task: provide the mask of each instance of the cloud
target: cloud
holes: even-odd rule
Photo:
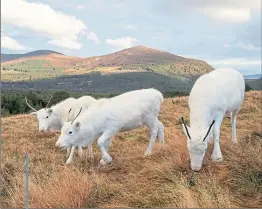
[[[250,19],[251,18],[251,14],[250,9],[245,9],[227,8],[215,8],[209,7],[211,8],[201,8],[198,10],[205,12],[203,13],[210,17],[220,21],[227,22],[237,23],[240,22],[248,22]]]
[[[247,50],[248,51],[261,51],[261,47],[256,47],[252,44],[245,44],[241,42],[239,42],[233,45],[227,43],[225,44],[224,45],[225,48],[230,48],[235,47]]]
[[[212,65],[216,65],[220,66],[222,65],[239,66],[247,66],[254,65],[261,66],[261,59],[254,59],[238,58],[232,58],[234,59],[229,59],[213,60],[208,60],[207,62]]]
[[[255,47],[255,46],[251,44],[237,43],[236,46],[237,47],[248,50],[249,51],[259,51],[262,49],[259,47]]]
[[[82,44],[71,40],[72,39],[64,38],[60,38],[62,39],[48,41],[47,43],[51,45],[61,46],[65,48],[72,49],[80,49],[82,46]]]
[[[259,69],[255,69],[249,70],[245,68],[243,69],[237,69],[229,67],[223,67],[221,68],[217,68],[217,70],[219,70],[224,69],[229,70],[231,69],[236,70],[242,74],[243,75],[250,75],[257,74],[261,74],[261,71]]]
[[[127,30],[136,30],[137,29],[137,25],[136,25],[128,24],[130,25],[126,25],[123,27]]]
[[[77,5],[76,8],[79,9],[84,9],[85,7],[85,5]]]
[[[261,73],[261,59],[253,59],[239,58],[236,58],[232,59],[228,59],[214,60],[210,60],[206,59],[207,63],[211,65],[217,69],[224,68],[233,68],[237,70],[244,75],[247,74],[256,74]]]
[[[211,0],[213,1],[207,0],[197,0],[199,1],[191,0],[185,0],[182,2],[186,5],[190,5],[194,7],[200,6],[198,7],[205,7],[224,8],[248,8],[256,10],[260,10],[261,6],[261,1],[259,0],[248,0],[250,1],[243,0],[229,0],[231,1],[225,0]]]
[[[7,36],[1,36],[1,47],[4,48],[11,50],[18,51],[26,49],[26,47],[22,45],[15,40]]]
[[[156,34],[152,37],[150,38],[154,40],[159,40],[163,41],[168,40],[171,38],[170,35],[165,32],[159,32],[155,33]]]
[[[259,0],[252,0],[248,1],[244,0],[214,0],[210,1],[204,0],[200,0],[198,1],[193,3],[194,7],[201,12],[203,12],[208,16],[219,21],[226,22],[236,23],[247,22],[251,19],[251,16],[252,12],[260,12],[261,8],[261,1]],[[192,3],[194,1],[190,0],[188,0]]]
[[[57,45],[58,46],[71,49],[77,49],[81,48],[81,44],[78,41],[78,37],[81,32],[87,29],[86,25],[80,20],[75,17],[61,12],[53,9],[49,6],[45,4],[41,3],[29,2],[22,0],[2,0],[1,10],[2,24],[9,24],[17,26],[23,28],[29,29],[33,31],[51,39],[48,43]]]
[[[203,14],[215,20],[228,23],[240,23],[250,21],[251,17],[256,14],[261,12],[261,0],[248,0],[250,1],[244,0],[211,0],[213,1],[207,0],[186,0],[182,1],[176,0],[169,0],[167,4],[166,3],[159,3],[154,7],[157,11],[167,15],[173,14],[175,9],[175,13],[180,13],[186,10],[189,12],[195,12],[199,14]]]
[[[91,32],[87,33],[86,32],[87,39],[93,41],[97,44],[101,44],[101,43],[96,34],[97,33]]]
[[[127,48],[129,48],[135,46],[138,41],[136,38],[128,37],[121,37],[123,38],[113,39],[106,39],[106,43],[111,46],[114,47],[113,51],[120,50]]]
[[[225,48],[230,48],[232,46],[230,44],[226,43],[224,45]]]

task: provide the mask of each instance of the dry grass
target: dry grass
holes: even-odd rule
[[[78,68],[80,69],[73,68],[65,69],[64,72],[67,75],[77,75],[86,74],[94,72],[100,72],[102,75],[111,74],[127,73],[130,72],[145,72],[145,70],[120,70],[118,69],[122,67],[120,66],[116,66],[112,67],[97,67],[93,69],[87,68]]]
[[[30,178],[29,187],[29,207],[36,207],[132,207],[213,207],[261,207],[262,203],[262,131],[261,127],[262,115],[261,105],[262,101],[261,92],[255,91],[246,93],[245,101],[238,117],[237,126],[239,144],[234,146],[231,142],[231,127],[229,118],[225,118],[221,130],[221,149],[225,160],[219,164],[211,161],[210,156],[212,152],[212,145],[211,143],[205,158],[203,169],[197,173],[192,172],[189,167],[189,158],[187,150],[185,137],[181,130],[180,117],[184,116],[188,121],[187,97],[175,98],[173,104],[171,99],[165,99],[159,119],[165,124],[165,145],[162,147],[156,142],[152,156],[144,158],[143,154],[148,144],[149,136],[147,129],[143,128],[117,135],[113,141],[110,153],[113,158],[112,164],[105,167],[99,167],[100,153],[94,143],[95,160],[91,162],[75,156],[73,165],[65,166],[65,151],[59,150],[53,146],[59,134],[53,133],[38,133],[35,119],[29,116],[21,115],[10,117],[3,119],[3,160],[2,164],[3,174],[3,186],[0,197],[4,207],[25,207],[25,181],[24,156],[26,149],[29,153]]]
[[[94,72],[98,72],[98,71],[102,73],[108,73],[118,71],[116,70],[120,67],[119,66],[115,66],[113,67],[103,67],[91,69],[89,68],[80,68],[78,69],[74,68],[70,69],[66,69],[64,70],[65,74],[72,75],[77,75],[90,73]]]

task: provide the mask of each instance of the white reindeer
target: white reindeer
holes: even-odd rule
[[[104,105],[98,108],[95,104],[80,115],[77,120],[71,122],[65,123],[61,130],[61,134],[56,145],[62,148],[66,148],[72,146],[84,145],[93,143],[98,137],[97,143],[102,154],[102,158],[99,163],[103,165],[112,161],[111,157],[108,153],[112,137],[119,132],[129,131],[145,125],[150,129],[150,142],[144,155],[150,155],[157,135],[160,143],[164,143],[164,125],[158,120],[158,116],[163,99],[162,93],[154,89],[144,89],[127,92],[112,98]]]
[[[64,121],[66,121],[68,115],[68,111],[71,107],[75,105],[77,99],[73,98],[68,98],[48,108],[48,104],[49,104],[52,98],[51,96],[45,108],[43,108],[39,110],[37,110],[30,105],[27,101],[27,98],[25,98],[26,104],[35,112],[31,112],[30,115],[36,116],[38,121],[39,129],[39,131],[51,131],[60,130],[63,125]]]
[[[220,130],[221,124],[225,115],[231,113],[232,135],[232,139],[233,143],[237,143],[236,128],[236,116],[244,100],[245,86],[245,82],[243,76],[238,72],[232,69],[221,69],[219,70],[215,70],[198,78],[193,87],[190,93],[189,99],[190,119],[190,127],[186,125],[182,117],[182,124],[183,130],[187,138],[187,145],[189,152],[191,163],[191,169],[198,172],[201,168],[203,159],[207,150],[211,129],[213,132],[214,149],[211,157],[213,161],[223,161],[219,143],[220,139]]]
[[[73,98],[68,98],[48,108],[48,104],[49,104],[52,98],[52,96],[49,100],[45,108],[38,110],[34,108],[28,103],[26,98],[25,97],[26,104],[35,112],[31,112],[30,115],[32,115],[36,116],[39,124],[39,131],[60,131],[64,123],[64,122],[69,121],[68,114],[69,110],[73,109],[73,112],[78,103],[85,109],[86,109],[94,103],[97,102],[95,101],[97,100],[90,96],[83,96],[77,99]],[[67,158],[69,155],[69,157],[66,162],[67,164],[71,163],[73,159],[73,155],[76,147],[72,147],[70,153],[70,147],[68,147],[67,152]],[[93,159],[92,145],[88,146],[89,153],[89,157]],[[78,145],[78,153],[81,158],[83,154],[83,152],[82,147]]]
[[[78,112],[79,114],[80,109],[84,111],[91,107],[91,105],[96,104],[96,108],[97,106],[98,108],[105,104],[105,102],[109,101],[110,99],[103,98],[101,99],[96,100],[94,99],[90,99],[88,103],[87,100],[84,99],[89,96],[84,96],[80,98],[79,98],[74,106],[69,110],[67,120],[66,118],[66,122],[73,122],[73,121],[77,116]],[[68,160],[67,158],[66,164],[71,164],[73,161],[73,157],[76,147],[77,146],[73,146],[72,145],[71,152],[70,151],[70,147],[67,148],[67,155],[69,155]],[[88,156],[91,160],[92,159],[94,158],[92,148],[92,144],[89,144],[88,147]],[[81,157],[83,155],[82,146],[79,145],[78,148],[78,153]],[[56,143],[56,144],[59,143],[59,138]],[[70,154],[68,153],[70,152]]]

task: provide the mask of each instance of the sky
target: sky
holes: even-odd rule
[[[24,53],[35,50],[43,49],[54,50],[72,56],[86,57],[103,55],[138,45],[144,45],[149,47],[166,51],[181,56],[203,60],[207,62],[217,69],[222,68],[233,68],[244,74],[252,74],[261,73],[261,0],[160,0],[1,0],[1,53]]]

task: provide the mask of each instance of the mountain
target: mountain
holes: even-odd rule
[[[91,67],[102,66],[119,66],[137,64],[156,63],[163,64],[167,62],[177,62],[186,61],[187,59],[176,55],[170,54],[172,53],[162,51],[139,45],[139,46],[128,48],[114,53],[101,56],[91,57],[86,59],[81,63],[79,64],[86,65]]]
[[[203,74],[214,70],[214,68],[204,61],[195,59],[190,59],[172,54],[168,52],[155,49],[140,45],[109,54],[84,58],[68,56],[57,52],[46,50],[41,50],[23,54],[12,54],[14,55],[1,54],[2,79],[12,81],[17,80],[40,79],[48,77],[55,77],[65,75],[74,75],[87,74],[94,71],[98,71],[105,74],[114,74],[132,72],[152,72],[173,77],[184,76],[194,76]]]
[[[168,52],[150,48],[145,46],[140,45],[138,46],[129,48],[113,53],[101,56],[90,57],[83,60],[78,63],[78,68],[88,68],[90,69],[98,67],[104,67],[121,66],[122,70],[143,68],[141,70],[146,70],[157,71],[156,67],[168,68],[172,71],[178,73],[178,71],[188,74],[202,74],[215,69],[203,61],[194,59],[190,59],[175,55]]]
[[[250,75],[244,75],[244,78],[247,79],[262,79],[262,74],[254,74]]]
[[[38,51],[34,51],[23,54],[5,54],[1,53],[1,62],[5,62],[18,59],[20,58],[31,57],[46,55],[53,54],[57,54],[64,55],[61,53],[49,50],[36,50]]]
[[[23,68],[24,70],[28,70],[26,67],[29,63],[30,67],[32,63],[36,62],[40,62],[45,63],[45,65],[50,67],[52,68],[56,67],[65,68],[70,68],[74,66],[83,58],[77,57],[68,56],[61,53],[49,50],[39,50],[31,52],[24,54],[1,54],[1,66],[7,68],[13,69],[13,65],[16,68]],[[39,66],[35,67],[39,69]]]

